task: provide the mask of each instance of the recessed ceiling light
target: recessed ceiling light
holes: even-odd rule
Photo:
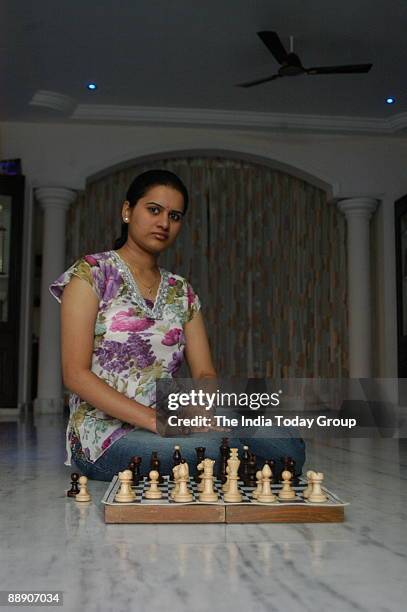
[[[86,87],[87,87],[87,89],[91,91],[95,91],[97,88],[97,87],[96,83],[92,82],[91,82],[89,83],[88,83]]]
[[[390,105],[390,104],[394,104],[396,100],[395,99],[394,97],[390,96],[386,98],[386,103]]]

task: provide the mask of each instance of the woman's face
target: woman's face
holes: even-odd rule
[[[184,205],[184,200],[181,193],[169,186],[158,185],[150,188],[146,194],[140,199],[134,207],[130,208],[128,202],[124,202],[122,213],[123,218],[128,217],[128,237],[145,251],[155,255],[161,253],[173,243],[181,229]]]

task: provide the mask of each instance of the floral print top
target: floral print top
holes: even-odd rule
[[[91,370],[113,388],[140,403],[155,407],[155,379],[174,377],[182,364],[185,344],[184,326],[201,307],[199,299],[188,282],[184,278],[160,268],[161,280],[155,301],[146,300],[141,294],[130,270],[125,262],[115,250],[85,256],[78,260],[56,280],[49,287],[51,293],[59,302],[64,289],[74,275],[86,281],[93,289],[99,300],[99,308],[95,323],[93,352]],[[105,413],[90,405],[73,392],[69,398],[70,414],[67,430],[67,452],[66,465],[71,465],[71,453],[73,447],[89,461],[94,462],[119,438],[135,427]]]

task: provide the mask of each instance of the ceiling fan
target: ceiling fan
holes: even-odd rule
[[[290,37],[290,53],[286,51],[277,33],[273,31],[261,31],[256,33],[272,54],[281,67],[279,68],[278,73],[272,76],[251,81],[239,84],[238,86],[247,88],[283,77],[288,76],[296,76],[301,74],[314,75],[366,73],[371,69],[372,64],[358,64],[334,66],[328,66],[304,68],[298,55],[293,52],[293,36]]]

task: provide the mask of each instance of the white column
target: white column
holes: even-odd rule
[[[370,219],[377,206],[377,200],[369,197],[342,199],[338,204],[339,210],[345,214],[347,221],[348,306],[349,324],[349,374],[351,378],[367,378],[371,376],[371,298],[370,275]]]
[[[49,286],[65,269],[65,240],[66,214],[69,207],[76,197],[76,192],[69,189],[58,187],[43,187],[36,189],[36,197],[44,211],[41,290],[40,330],[39,351],[39,368],[37,397],[34,404],[35,413],[50,413],[61,412],[63,407],[60,350],[60,307],[49,291]]]

